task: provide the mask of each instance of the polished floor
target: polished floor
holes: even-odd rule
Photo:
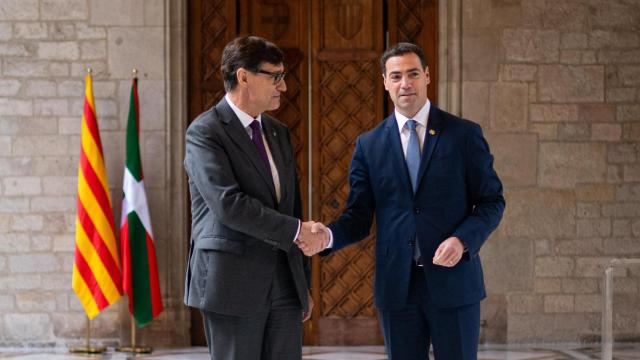
[[[89,359],[120,360],[136,359],[157,360],[209,360],[206,348],[189,348],[187,349],[158,349],[151,354],[147,355],[132,356],[127,354],[115,352],[111,348],[107,353],[93,356],[69,354],[66,349],[31,350],[27,349],[0,349],[0,359],[25,360],[72,360]],[[587,360],[600,358],[599,346],[559,344],[561,345],[554,345],[483,346],[478,353],[478,360],[552,360],[575,359]],[[362,346],[360,347],[305,347],[303,351],[303,360],[387,360],[383,347],[375,346]],[[640,344],[617,344],[614,349],[614,358],[619,360],[640,359]]]

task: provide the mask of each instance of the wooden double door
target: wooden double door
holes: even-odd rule
[[[385,96],[379,59],[386,46],[401,41],[413,42],[424,48],[429,64],[432,81],[427,94],[434,103],[437,98],[437,0],[189,0],[189,120],[217,103],[224,93],[220,72],[220,55],[225,44],[239,35],[259,35],[275,43],[284,51],[287,90],[282,98],[281,107],[272,114],[289,126],[297,159],[306,219],[329,222],[341,213],[348,196],[348,170],[356,138],[359,134],[376,126],[393,108]],[[312,293],[316,306],[311,321],[305,323],[305,345],[344,345],[383,344],[373,303],[374,235],[366,240],[323,259],[314,256],[312,263],[313,276]],[[199,313],[192,315],[192,339],[194,344],[204,344]]]

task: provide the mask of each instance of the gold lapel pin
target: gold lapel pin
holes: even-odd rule
[[[434,135],[436,134],[436,131],[433,129],[429,129],[429,134],[433,136]]]

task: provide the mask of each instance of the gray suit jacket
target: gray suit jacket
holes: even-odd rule
[[[287,127],[272,117],[262,113],[262,124],[279,176],[281,188],[281,201],[277,202],[273,181],[252,141],[226,100],[222,99],[216,106],[198,116],[186,130],[186,153],[184,163],[188,176],[191,199],[192,223],[189,258],[186,277],[184,303],[189,306],[222,314],[235,315],[249,315],[266,309],[279,251],[286,252],[297,292],[304,310],[308,309],[307,292],[310,284],[309,261],[293,243],[302,213],[295,160]]]

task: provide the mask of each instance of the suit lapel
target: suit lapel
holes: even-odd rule
[[[422,178],[427,168],[435,148],[439,139],[443,124],[440,116],[439,115],[439,111],[432,103],[428,118],[427,129],[424,140],[422,156],[419,169],[417,182],[419,187]]]
[[[274,199],[276,199],[275,189],[272,178],[265,166],[256,147],[239,120],[224,98],[216,105],[216,110],[221,115],[220,119],[226,123],[225,130],[231,139],[247,156],[261,177],[265,182]]]
[[[288,188],[289,183],[286,183],[287,179],[285,171],[283,155],[283,150],[281,147],[281,142],[273,125],[271,117],[263,115],[262,118],[262,123],[264,127],[266,139],[274,162],[277,170],[280,184],[280,189],[281,195],[280,200],[284,199]]]
[[[405,190],[413,193],[412,187],[406,163],[398,129],[397,121],[394,114],[392,114],[384,121],[386,122],[385,126],[387,146],[386,149],[389,149],[392,157],[392,162],[395,167],[395,173],[398,174],[401,182],[406,189]]]

